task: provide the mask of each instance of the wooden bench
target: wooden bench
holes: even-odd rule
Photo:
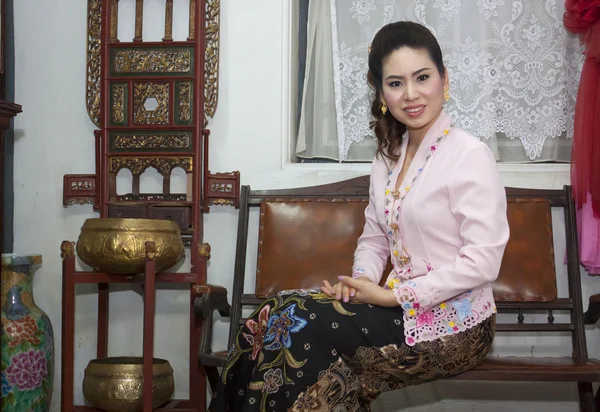
[[[287,190],[251,191],[249,186],[242,186],[231,307],[227,301],[227,290],[221,286],[203,285],[196,288],[195,306],[197,315],[204,325],[198,360],[206,371],[213,391],[218,377],[217,367],[223,366],[227,352],[211,350],[213,310],[231,318],[228,348],[233,343],[240,326],[246,321],[242,317],[242,307],[259,305],[265,297],[284,289],[318,287],[324,278],[334,282],[338,274],[350,274],[356,242],[364,226],[364,210],[368,201],[369,178],[366,176],[332,184]],[[585,412],[600,412],[600,396],[594,397],[592,383],[600,381],[600,362],[588,358],[585,335],[575,218],[570,186],[561,190],[532,190],[507,188],[508,216],[511,232],[499,278],[494,284],[494,294],[499,313],[516,314],[512,323],[504,323],[498,318],[497,332],[569,332],[572,337],[572,356],[563,358],[509,357],[489,357],[479,367],[453,378],[458,380],[577,382],[581,409]],[[566,238],[568,258],[568,297],[558,298],[557,292],[551,211],[553,207],[564,208]],[[250,208],[260,208],[260,214],[255,293],[244,293]],[[524,322],[526,313],[547,313],[547,321],[543,323]],[[553,315],[560,311],[568,313],[569,322],[556,323]]]

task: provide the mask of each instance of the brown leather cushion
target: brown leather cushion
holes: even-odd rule
[[[256,288],[256,295],[265,297],[286,289],[319,287],[324,279],[337,283],[337,275],[351,275],[354,252],[364,225],[364,211],[367,204],[367,199],[341,199],[331,200],[309,199],[270,200],[261,202]],[[507,213],[512,235],[507,246],[499,278],[493,286],[495,299],[499,301],[546,301],[555,299],[557,294],[552,237],[550,204],[543,199],[509,200]],[[389,261],[381,283],[392,269]]]
[[[367,205],[367,199],[342,199],[330,200],[310,199],[278,200],[263,201],[261,205],[256,286],[256,295],[263,297],[268,296],[285,289],[321,287],[323,279],[337,283],[337,275],[351,276],[354,252],[357,246],[357,240],[362,232],[364,224],[364,212]],[[392,269],[388,262],[387,274]]]
[[[549,202],[544,199],[508,199],[507,215],[510,228],[510,237],[505,251],[499,276],[493,286],[495,301],[500,302],[551,301],[557,298],[557,291],[553,241],[551,207]]]

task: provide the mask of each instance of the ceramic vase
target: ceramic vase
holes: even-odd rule
[[[2,254],[1,291],[1,369],[2,412],[49,411],[53,386],[54,368],[54,342],[52,325],[48,316],[35,304],[32,285],[34,273],[41,267],[42,259],[41,255],[26,255]]]

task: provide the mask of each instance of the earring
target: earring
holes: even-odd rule
[[[382,103],[381,108],[382,115],[386,115],[388,109],[386,103]]]
[[[445,88],[444,91],[444,98],[447,103],[450,98],[449,92],[448,88]]]

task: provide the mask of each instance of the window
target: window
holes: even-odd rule
[[[369,127],[371,93],[366,84],[368,47],[373,36],[380,27],[392,21],[407,20],[417,21],[429,27],[439,40],[449,72],[451,98],[446,108],[459,127],[466,129],[489,145],[500,163],[569,162],[574,104],[583,60],[580,42],[562,27],[564,5],[561,0],[546,2],[506,1],[477,1],[475,7],[465,2],[436,0],[425,3],[418,1],[367,0],[359,2],[348,0],[315,1],[301,0],[294,3],[293,21],[297,37],[294,41],[295,71],[297,75],[293,106],[296,114],[291,145],[292,162],[371,162],[375,151],[375,143]]]

